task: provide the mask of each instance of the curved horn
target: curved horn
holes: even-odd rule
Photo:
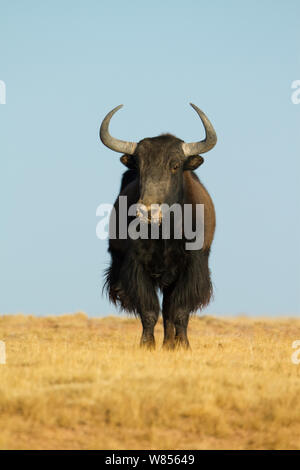
[[[204,140],[198,142],[188,143],[183,143],[182,148],[185,156],[188,157],[194,155],[198,155],[198,154],[207,152],[213,148],[217,142],[217,138],[216,133],[212,125],[206,115],[194,104],[190,103],[190,104],[199,116],[204,126],[206,132],[206,136]]]
[[[137,143],[119,140],[111,136],[109,132],[109,124],[112,117],[123,105],[119,105],[109,112],[106,116],[102,122],[99,133],[102,143],[109,148],[117,152],[133,155],[136,149]]]

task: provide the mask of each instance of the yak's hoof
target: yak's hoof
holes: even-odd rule
[[[154,337],[152,338],[146,338],[142,337],[140,341],[140,347],[147,350],[154,350],[155,348],[155,342]]]
[[[175,349],[180,349],[191,350],[191,348],[188,340],[186,339],[179,338],[175,338]]]
[[[162,346],[164,350],[166,350],[170,351],[175,349],[175,344],[174,340],[164,340]]]

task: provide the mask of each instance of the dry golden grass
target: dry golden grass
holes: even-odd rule
[[[152,352],[139,349],[140,324],[138,320],[113,317],[91,319],[82,314],[40,318],[20,315],[0,317],[0,340],[6,341],[7,365],[0,365],[0,448],[5,449],[300,449],[300,367],[291,362],[292,342],[300,337],[300,319],[251,319],[242,317],[230,319],[207,317],[191,319],[189,333],[192,351],[165,351],[161,350],[162,328],[161,321],[156,328],[157,349]]]

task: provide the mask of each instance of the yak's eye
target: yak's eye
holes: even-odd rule
[[[178,170],[180,166],[179,163],[174,163],[171,168],[172,172],[174,173]]]

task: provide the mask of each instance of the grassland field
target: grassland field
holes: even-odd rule
[[[191,350],[164,351],[161,347],[163,331],[161,319],[156,328],[156,351],[140,350],[139,343],[141,329],[139,319],[119,317],[90,318],[82,313],[70,315],[39,317],[20,315],[0,315],[0,338],[6,345],[6,364],[0,364],[0,449],[269,449],[300,449],[300,366],[292,362],[293,342],[300,339],[300,320],[291,318],[250,318],[246,317],[222,318],[208,316],[191,318],[189,329]]]

